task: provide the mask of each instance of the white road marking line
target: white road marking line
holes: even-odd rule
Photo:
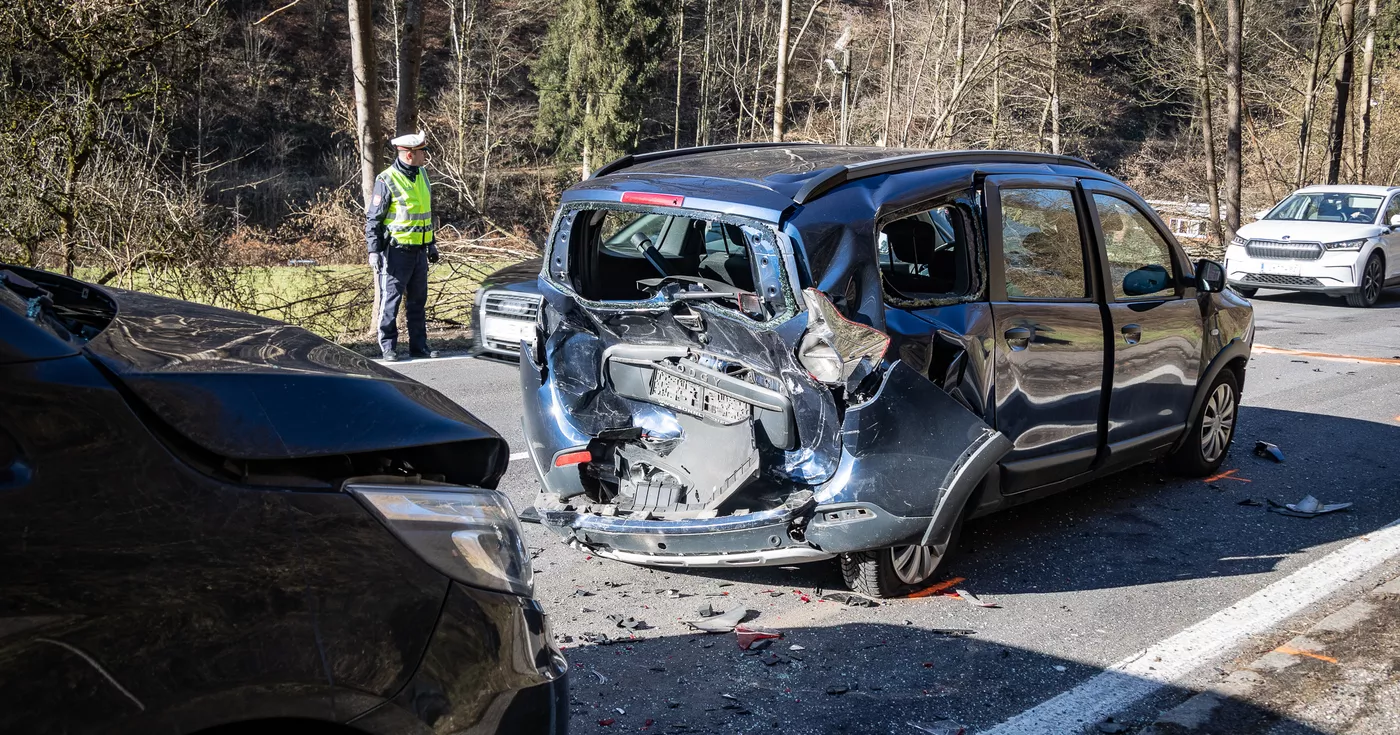
[[[412,366],[437,363],[447,361],[470,359],[475,359],[475,357],[470,355],[454,355],[435,358],[421,358],[403,359],[391,363],[380,359],[372,359],[374,362],[395,367],[406,366]]]
[[[509,455],[509,459],[512,461],[528,458],[528,452],[516,452]]]
[[[1119,713],[1163,687],[1173,683],[1240,645],[1250,636],[1261,633],[1362,576],[1375,567],[1400,554],[1400,519],[1307,565],[1208,618],[1126,658],[1082,684],[984,731],[981,735],[1057,735],[1076,731]]]

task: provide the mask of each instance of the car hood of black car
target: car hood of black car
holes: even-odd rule
[[[85,348],[163,422],[204,449],[232,459],[257,460],[348,454],[474,440],[502,441],[494,431],[440,393],[298,327],[244,313],[123,290],[109,289],[117,301],[118,316]]]
[[[502,268],[492,273],[482,281],[482,288],[497,288],[522,284],[528,284],[533,287],[542,270],[542,259],[534,258]]]

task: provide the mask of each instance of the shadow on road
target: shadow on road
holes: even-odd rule
[[[1285,291],[1276,291],[1262,290],[1249,300],[1305,305],[1328,306],[1343,309],[1352,309],[1361,310],[1356,307],[1348,307],[1343,297],[1333,297],[1318,293]],[[1377,303],[1369,308],[1400,308],[1400,288],[1390,288],[1382,292]]]
[[[967,727],[969,733],[992,726],[1100,673],[1101,669],[1058,657],[973,638],[942,635],[912,626],[859,623],[836,626],[789,628],[764,651],[741,651],[733,634],[695,634],[569,648],[566,653],[571,663],[572,732],[639,731],[663,733],[779,732],[789,735],[803,734],[944,732],[918,729],[948,718]],[[1230,717],[1228,728],[1210,732],[1253,733],[1255,724],[1278,723],[1285,718],[1242,701],[1229,701],[1224,709]],[[1189,697],[1194,691],[1170,687],[1151,698],[1154,708],[1123,723],[1133,730],[1150,723],[1157,712]],[[1287,731],[1292,735],[1321,735],[1321,731],[1292,721]],[[1088,732],[1101,732],[1090,722]]]

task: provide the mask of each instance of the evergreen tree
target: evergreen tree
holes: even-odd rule
[[[539,95],[539,111],[536,123],[536,137],[562,157],[581,156],[584,176],[599,162],[609,160],[636,147],[646,104],[654,93],[664,44],[668,37],[666,3],[662,0],[565,0],[550,28],[531,76]]]

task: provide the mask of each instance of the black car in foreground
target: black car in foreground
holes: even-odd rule
[[[275,725],[296,725],[297,731],[391,733],[564,733],[567,729],[566,665],[532,592],[531,568],[514,511],[494,486],[508,464],[508,447],[497,434],[437,392],[296,327],[240,313],[96,286],[42,271],[0,267],[0,733],[122,733],[267,732]]]
[[[1082,160],[1063,156],[991,151],[944,152],[761,143],[623,157],[565,192],[544,255],[537,335],[521,363],[526,439],[543,487],[535,505],[545,525],[590,553],[639,564],[676,567],[772,565],[839,557],[848,584],[867,595],[889,595],[928,579],[955,541],[962,520],[1052,493],[1163,456],[1182,472],[1201,476],[1219,467],[1231,440],[1253,334],[1252,307],[1225,287],[1222,268],[1211,260],[1192,264],[1154,211],[1128,187]]]

